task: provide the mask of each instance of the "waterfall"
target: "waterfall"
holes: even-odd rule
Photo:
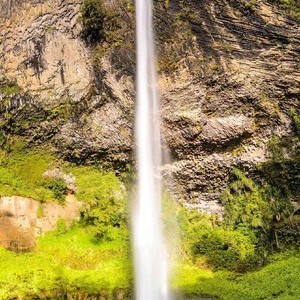
[[[152,19],[152,0],[136,0],[137,68],[137,95],[135,129],[138,179],[138,186],[137,197],[133,213],[133,233],[135,276],[136,296],[137,300],[164,300],[169,299],[168,292],[167,260],[166,249],[162,231],[161,208],[161,145],[160,128],[159,101],[155,68],[156,64],[154,52],[154,41]]]

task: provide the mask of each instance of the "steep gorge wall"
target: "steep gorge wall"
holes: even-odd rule
[[[299,64],[299,26],[279,11],[277,7],[265,1],[256,1],[254,8],[247,8],[242,5],[243,1],[203,1],[201,6],[197,1],[189,1],[187,7],[187,15],[190,32],[186,38],[190,46],[179,42],[178,49],[170,43],[174,49],[180,53],[180,47],[186,47],[184,58],[177,63],[179,72],[172,80],[168,79],[163,85],[162,91],[164,123],[167,129],[165,135],[168,144],[177,160],[166,168],[166,173],[172,174],[178,194],[188,195],[188,202],[202,209],[217,210],[220,193],[226,185],[233,166],[249,171],[255,169],[256,165],[270,159],[267,147],[269,141],[275,136],[283,137],[291,134],[294,130],[291,114],[291,110],[299,111],[299,86],[300,81]],[[178,11],[175,2],[171,1],[170,8]],[[214,202],[207,203],[207,199]]]
[[[6,0],[2,2],[0,56],[1,63],[0,68],[0,72],[9,78],[15,80],[19,86],[44,99],[50,101],[59,97],[71,97],[75,100],[81,99],[87,94],[89,85],[91,81],[91,69],[89,55],[89,50],[84,46],[83,42],[79,39],[80,27],[77,20],[81,1],[20,1]]]
[[[163,135],[166,146],[172,157],[172,161],[164,166],[165,177],[169,179],[167,185],[177,199],[204,210],[220,213],[222,209],[219,201],[220,193],[226,186],[232,166],[252,171],[258,163],[268,160],[267,143],[274,136],[287,136],[295,130],[290,109],[299,114],[300,72],[299,64],[300,34],[299,25],[288,17],[274,5],[266,1],[255,1],[254,6],[247,6],[245,1],[217,0],[191,1],[156,1],[155,21],[157,34],[160,91],[162,100]],[[6,95],[2,92],[2,112],[10,110],[21,135],[33,144],[48,143],[55,147],[64,157],[80,161],[101,159],[99,160],[112,162],[118,169],[133,161],[133,143],[132,136],[134,101],[134,31],[131,22],[133,15],[129,1],[107,1],[106,5],[111,6],[119,27],[114,33],[114,42],[100,41],[98,47],[107,47],[96,61],[97,52],[80,37],[81,25],[78,19],[81,1],[1,1],[0,71],[6,79],[15,80],[21,89],[18,95]],[[17,114],[5,101],[13,101],[16,97],[21,99]],[[30,119],[25,126],[21,125],[28,115],[39,117]],[[119,37],[121,28],[126,32],[126,38]],[[119,14],[120,6],[124,11]]]

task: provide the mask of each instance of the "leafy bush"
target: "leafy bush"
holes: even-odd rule
[[[300,151],[299,144],[300,140],[299,131],[299,113],[297,114],[291,110],[291,116],[294,121],[294,131],[292,135],[283,138],[273,137],[270,141],[268,147],[271,154],[271,159],[259,166],[259,170],[263,179],[266,184],[266,191],[273,214],[272,231],[271,233],[276,247],[281,249],[293,247],[299,248],[300,242],[300,218],[299,214],[300,200],[300,182],[299,178],[300,170]]]
[[[82,34],[85,39],[92,43],[98,42],[102,39],[104,35],[103,31],[104,27],[103,22],[104,24],[105,12],[105,8],[102,0],[84,0],[83,4],[81,8],[81,12],[83,28]]]
[[[64,179],[60,178],[53,178],[45,177],[42,182],[42,185],[46,188],[52,191],[55,198],[61,202],[63,202],[67,193],[67,185]]]
[[[251,228],[259,228],[264,231],[268,230],[273,216],[271,210],[270,205],[267,199],[264,189],[255,184],[254,181],[246,177],[239,169],[233,169],[231,176],[232,176],[231,181],[228,188],[224,190],[221,196],[221,201],[225,208],[225,224],[230,227],[235,229],[240,226],[243,226]]]
[[[300,156],[299,141],[300,143],[298,116],[293,116],[294,120],[294,128],[295,130],[294,135],[283,138],[273,137],[270,141],[268,147],[272,157],[269,161],[260,165],[260,170],[266,182],[271,186],[273,191],[279,196],[287,200],[291,199],[300,200],[300,182],[299,178],[300,170]]]
[[[231,181],[228,187],[222,192],[221,200],[225,207],[225,225],[231,229],[236,229],[245,228],[250,231],[256,236],[256,252],[261,258],[266,257],[266,253],[275,250],[282,250],[293,247],[299,248],[300,242],[300,234],[298,230],[300,227],[300,219],[295,210],[292,200],[298,199],[299,186],[298,173],[299,175],[298,166],[294,164],[294,160],[278,159],[264,163],[260,166],[260,170],[262,179],[260,183],[256,183],[239,170],[235,169],[232,172]]]
[[[78,188],[77,198],[82,201],[88,204],[87,210],[83,212],[83,219],[87,224],[92,226],[91,230],[94,232],[94,237],[98,240],[111,240],[116,238],[120,234],[127,234],[127,229],[126,225],[127,217],[126,203],[124,197],[125,192],[123,186],[117,177],[111,172],[104,172],[101,168],[89,167],[78,167],[71,170],[76,177],[76,181]]]
[[[257,263],[258,258],[255,253],[256,237],[252,232],[244,228],[240,228],[236,230],[223,228],[220,223],[218,226],[213,218],[194,210],[182,209],[179,214],[179,220],[183,235],[183,241],[185,245],[185,251],[190,251],[192,256],[195,258],[202,255],[206,256],[206,263],[218,269],[225,269],[242,271],[253,268]]]
[[[227,230],[223,228],[212,228],[207,230],[203,230],[199,229],[197,241],[193,245],[193,253],[197,255],[202,254],[207,255],[209,263],[218,268],[224,268],[234,270],[241,270],[248,261],[253,260],[254,262],[255,255],[254,251],[255,247],[252,239],[248,236],[244,235],[241,232],[232,230]]]

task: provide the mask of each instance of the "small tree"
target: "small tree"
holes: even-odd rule
[[[102,0],[85,0],[81,8],[81,13],[83,29],[82,34],[85,39],[90,43],[95,43],[99,41],[103,38],[104,20],[106,14],[104,5]]]

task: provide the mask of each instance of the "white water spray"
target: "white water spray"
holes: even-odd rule
[[[136,0],[137,56],[137,91],[136,120],[135,124],[137,149],[138,173],[138,193],[133,216],[133,233],[135,269],[135,276],[136,296],[137,300],[165,300],[169,299],[168,292],[168,283],[166,249],[162,232],[161,209],[161,145],[160,128],[159,99],[157,91],[157,85],[155,68],[156,64],[154,52],[154,41],[152,19],[152,0]]]

